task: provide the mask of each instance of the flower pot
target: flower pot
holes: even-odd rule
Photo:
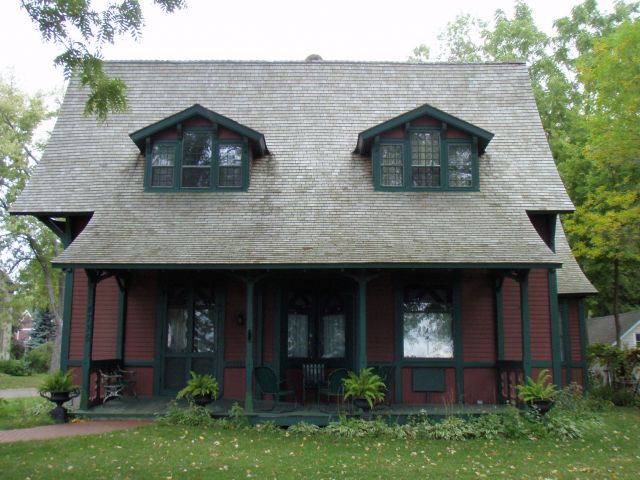
[[[193,396],[192,398],[194,402],[197,406],[201,406],[203,407],[213,402],[214,398],[210,395],[200,395],[196,396]]]
[[[553,401],[551,400],[536,400],[532,402],[532,406],[537,410],[540,415],[544,415],[551,409],[553,405]]]
[[[44,398],[56,404],[56,407],[50,411],[50,416],[54,419],[56,423],[67,423],[69,420],[67,409],[62,405],[80,394],[76,389],[75,391],[60,391],[46,392],[39,394]]]
[[[355,398],[354,398],[353,402],[355,406],[361,409],[365,412],[369,412],[371,409],[371,407],[366,399],[361,397],[357,397]]]

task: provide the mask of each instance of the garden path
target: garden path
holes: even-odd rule
[[[60,424],[21,429],[8,430],[0,431],[0,443],[6,443],[22,441],[44,440],[64,437],[86,435],[106,433],[122,429],[134,428],[150,423],[149,421],[131,420],[122,420],[120,421],[82,421],[74,423]]]
[[[35,388],[21,388],[17,389],[10,389],[0,390],[0,398],[11,398],[30,397],[34,397],[38,396],[38,390]]]

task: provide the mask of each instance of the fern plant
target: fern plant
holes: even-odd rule
[[[527,377],[526,383],[515,386],[519,396],[524,402],[531,403],[538,401],[551,401],[558,393],[554,384],[549,381],[551,377],[547,369],[542,369],[535,380],[531,377]]]
[[[57,392],[71,392],[79,388],[74,383],[70,372],[63,373],[63,372],[59,370],[54,373],[46,377],[39,390],[41,394]]]
[[[358,374],[352,371],[348,372],[348,377],[343,380],[345,394],[344,396],[345,400],[351,398],[355,399],[362,398],[367,402],[371,409],[375,402],[384,401],[384,390],[386,390],[386,385],[380,376],[372,373],[373,368],[365,368]]]
[[[176,398],[180,399],[186,396],[193,398],[194,397],[211,397],[215,400],[217,399],[219,387],[216,378],[211,375],[205,374],[200,375],[191,370],[191,379],[188,380],[186,387],[179,391]]]

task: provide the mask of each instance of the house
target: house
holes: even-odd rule
[[[59,234],[67,247],[54,264],[66,271],[63,366],[74,371],[83,386],[82,405],[89,406],[96,360],[116,358],[137,372],[139,395],[172,395],[184,385],[190,370],[216,374],[225,398],[242,398],[251,412],[255,395],[253,367],[267,364],[301,391],[302,364],[321,363],[327,371],[341,367],[358,370],[372,364],[389,367],[392,401],[401,404],[452,403],[497,403],[513,396],[513,384],[543,368],[551,369],[555,384],[586,383],[584,298],[595,291],[572,257],[557,215],[574,210],[557,171],[536,108],[526,66],[522,63],[426,64],[340,62],[107,62],[107,71],[127,82],[129,111],[111,115],[104,125],[82,113],[88,93],[72,78],[45,155],[11,213],[37,216]]]
[[[28,310],[25,310],[22,315],[22,316],[18,321],[18,327],[15,332],[15,337],[16,341],[23,345],[30,339],[33,328],[33,318],[31,314]]]
[[[616,333],[614,315],[607,315],[609,316],[595,317],[587,319],[587,327],[589,343],[603,343],[611,345],[616,345]],[[640,347],[640,310],[623,313],[619,315],[621,330],[622,349],[626,349]]]

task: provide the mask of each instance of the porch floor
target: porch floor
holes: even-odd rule
[[[254,400],[254,413],[248,415],[250,422],[254,424],[267,421],[271,421],[280,426],[286,426],[303,421],[323,426],[338,419],[340,415],[352,416],[361,414],[359,409],[345,405],[309,404],[305,405],[281,402],[272,409],[274,404],[270,401]],[[405,423],[411,416],[425,413],[433,418],[441,418],[450,415],[477,415],[504,412],[505,405],[484,404],[480,405],[470,404],[394,404],[377,406],[372,413],[391,422]],[[138,399],[128,398],[120,400],[113,400],[86,410],[74,410],[75,416],[97,419],[151,419],[166,414],[171,397],[147,397]],[[214,416],[225,417],[235,402],[243,407],[244,401],[229,399],[220,399],[206,407]],[[186,408],[186,402],[182,401],[178,404]]]

